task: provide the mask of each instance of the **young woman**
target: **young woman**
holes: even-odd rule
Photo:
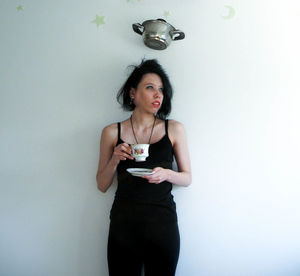
[[[119,92],[117,98],[125,110],[132,111],[131,115],[127,120],[109,125],[103,129],[100,144],[100,156],[97,177],[98,189],[105,193],[112,183],[114,175],[117,171],[118,186],[110,215],[110,226],[108,242],[108,260],[109,276],[121,275],[140,276],[144,264],[145,276],[170,276],[175,274],[179,254],[180,240],[177,221],[176,206],[171,193],[172,185],[188,186],[191,182],[191,172],[190,163],[185,132],[182,124],[174,120],[165,120],[171,110],[172,87],[167,75],[159,63],[155,60],[146,60],[135,68]],[[149,155],[145,162],[136,162],[132,156],[130,144],[150,144]],[[153,174],[140,177],[134,176],[127,172],[127,168],[148,168],[153,169]],[[173,156],[175,157],[179,171],[172,170]]]

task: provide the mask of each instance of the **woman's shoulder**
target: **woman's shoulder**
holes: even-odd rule
[[[117,139],[118,135],[118,123],[113,123],[111,124],[110,124],[104,127],[102,131],[102,138],[104,139],[108,139],[113,141]]]
[[[171,119],[169,119],[168,122],[168,132],[171,139],[174,140],[180,136],[185,134],[185,131],[184,126],[181,122]]]
[[[114,140],[117,140],[118,138],[118,124],[122,125],[122,129],[128,123],[128,119],[125,120],[120,122],[118,122],[112,123],[104,127],[102,131],[102,137],[103,135],[106,139],[107,138]]]
[[[172,130],[176,131],[184,129],[184,127],[182,123],[173,119],[168,119],[168,121],[169,129]]]
[[[103,128],[103,132],[111,132],[116,131],[118,127],[118,123],[112,123],[108,125]]]

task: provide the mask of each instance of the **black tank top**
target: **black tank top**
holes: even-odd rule
[[[176,206],[171,193],[172,185],[170,182],[165,181],[158,184],[149,183],[147,180],[140,177],[133,176],[127,172],[127,168],[149,168],[162,167],[168,169],[172,169],[173,159],[173,148],[168,135],[168,120],[165,120],[165,135],[156,143],[150,144],[149,149],[149,155],[145,162],[137,162],[134,160],[127,159],[120,162],[117,168],[117,173],[118,185],[113,206],[111,212],[111,218],[121,217],[120,216],[137,220],[164,220],[172,221],[177,220],[176,210]],[[124,142],[121,138],[121,124],[118,122],[118,138],[117,145]]]

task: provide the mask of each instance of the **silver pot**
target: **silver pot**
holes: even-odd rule
[[[156,20],[150,20],[144,21],[141,25],[140,23],[136,23],[132,25],[134,31],[139,34],[142,35],[145,45],[153,49],[160,50],[166,49],[170,44],[172,40],[180,40],[185,38],[185,34],[181,31],[176,29],[171,25],[161,18]]]

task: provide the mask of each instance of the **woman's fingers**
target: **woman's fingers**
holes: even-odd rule
[[[143,176],[143,178],[147,179],[149,183],[159,184],[160,183],[166,180],[166,175],[165,171],[166,172],[163,168],[158,167],[153,169],[154,174],[146,176]]]
[[[125,157],[130,159],[134,159],[131,154],[131,148],[128,144],[124,143],[122,144],[121,145],[121,149],[124,154]]]
[[[124,143],[120,144],[116,147],[115,147],[113,155],[115,156],[121,160],[126,160],[127,158],[133,160],[131,159],[135,159],[131,156],[131,148],[128,144]]]

